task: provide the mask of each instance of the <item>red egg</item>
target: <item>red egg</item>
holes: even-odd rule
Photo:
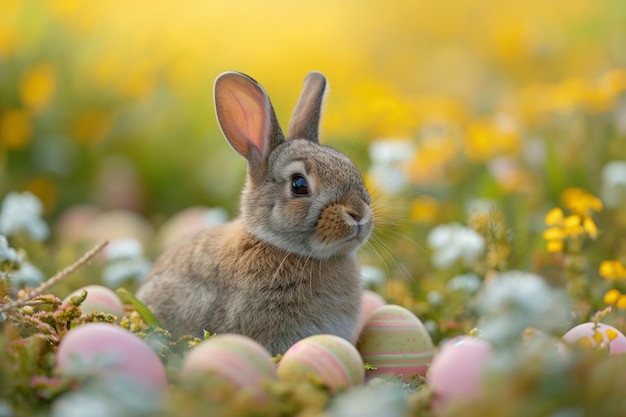
[[[492,353],[492,346],[486,341],[473,337],[461,336],[453,339],[444,344],[440,351],[435,355],[427,375],[427,382],[433,388],[435,396],[433,405],[438,408],[451,400],[471,397],[482,394],[484,388],[482,377],[485,366]]]
[[[92,376],[111,383],[122,380],[137,383],[149,388],[162,389],[166,387],[167,383],[165,369],[159,357],[145,341],[134,334],[116,325],[105,323],[88,323],[74,328],[67,333],[60,343],[56,355],[58,372],[65,375],[72,375],[82,377]]]

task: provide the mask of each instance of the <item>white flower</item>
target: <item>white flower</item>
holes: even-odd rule
[[[483,237],[471,229],[458,223],[452,223],[450,224],[437,226],[430,231],[427,240],[428,245],[434,250],[432,261],[435,266],[440,269],[447,269],[451,267],[459,261],[463,262],[464,266],[470,267],[483,252],[485,247],[485,243]]]
[[[605,165],[602,171],[602,192],[601,190],[602,199],[606,206],[610,208],[615,208],[619,206],[621,202],[626,199],[626,161],[612,161]]]
[[[406,187],[409,182],[406,171],[408,163],[415,157],[416,151],[416,147],[414,143],[407,139],[402,139],[392,140],[388,139],[386,140],[378,140],[371,143],[369,148],[369,152],[372,163],[369,170],[369,175],[380,190],[387,193],[395,193],[400,191]]]
[[[114,288],[118,287],[124,283],[124,282],[133,280],[140,283],[150,270],[151,266],[150,262],[141,256],[140,258],[118,260],[105,267],[102,274],[102,279],[104,284],[109,287]]]
[[[481,284],[480,278],[476,275],[472,273],[467,273],[465,274],[457,275],[450,280],[447,285],[447,289],[450,291],[461,291],[466,293],[471,294],[475,293],[479,288]]]
[[[111,241],[104,250],[104,254],[107,260],[112,261],[121,259],[125,259],[141,257],[143,254],[143,248],[141,243],[136,238],[122,238]]]
[[[364,387],[356,388],[348,390],[334,398],[329,409],[329,417],[395,417],[406,416],[408,405],[403,396],[403,391],[397,387],[386,385],[372,385]]]
[[[160,393],[129,378],[119,376],[114,379],[114,383],[106,383],[96,380],[89,384],[85,384],[57,398],[52,405],[50,416],[55,417],[82,417],[86,415],[93,417],[124,416],[149,416],[162,414],[163,401],[159,397]]]
[[[434,291],[434,290],[428,292],[426,297],[429,304],[433,306],[438,306],[442,304],[444,299],[443,295],[438,291]]]
[[[123,284],[124,282],[133,280],[138,283],[142,281],[149,271],[151,267],[151,263],[143,256],[143,249],[142,245],[137,239],[131,238],[124,238],[112,241],[105,250],[105,256],[110,262],[103,271],[102,279],[105,285],[115,288]]]
[[[366,286],[373,285],[379,285],[383,283],[385,278],[383,271],[379,268],[372,266],[362,265],[360,269],[360,273],[361,279]]]
[[[16,250],[10,247],[7,240],[5,236],[0,235],[0,265],[6,262],[12,266],[19,266],[21,263],[21,259],[19,255]]]
[[[42,283],[45,277],[43,273],[37,268],[29,262],[24,262],[18,271],[9,273],[8,275],[11,281],[14,288],[35,287]]]
[[[410,161],[414,157],[416,150],[416,145],[409,139],[384,139],[382,140],[376,140],[371,143],[369,147],[369,153],[372,163],[376,165],[391,165]]]
[[[567,299],[562,291],[554,290],[549,287],[539,275],[517,271],[510,271],[505,273],[497,274],[478,299],[478,309],[483,315],[482,323],[480,324],[481,336],[491,341],[504,341],[517,339],[525,328],[531,327],[548,332],[559,330],[568,323],[569,309]]]
[[[10,236],[17,232],[22,231],[29,235],[32,239],[41,241],[46,239],[49,235],[49,227],[41,218],[43,207],[41,201],[31,193],[27,191],[22,193],[12,192],[6,195],[0,208],[0,233]]]

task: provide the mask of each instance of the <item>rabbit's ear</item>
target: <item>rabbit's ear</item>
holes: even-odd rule
[[[326,79],[320,72],[311,72],[306,76],[300,97],[292,115],[288,131],[288,139],[299,138],[306,139],[318,143],[319,141],[319,128],[322,104],[326,87]]]
[[[253,176],[262,176],[265,172],[258,172],[260,167],[265,166],[266,158],[276,146],[284,142],[284,136],[281,130],[269,98],[261,86],[253,79],[243,74],[236,72],[225,72],[216,79],[214,88],[216,113],[221,130],[232,147],[240,154],[247,159]]]

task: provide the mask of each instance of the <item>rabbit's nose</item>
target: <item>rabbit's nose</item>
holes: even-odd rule
[[[362,220],[362,216],[357,213],[356,213],[352,211],[348,211],[348,213],[357,223]]]

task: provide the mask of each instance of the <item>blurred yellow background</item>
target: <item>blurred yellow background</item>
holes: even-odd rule
[[[93,201],[107,208],[131,208],[156,219],[193,204],[222,205],[234,211],[245,164],[229,149],[216,126],[212,101],[212,82],[222,70],[239,70],[258,80],[268,90],[282,124],[286,125],[306,72],[321,70],[331,83],[323,123],[324,141],[348,152],[365,172],[371,162],[367,154],[369,143],[380,138],[410,138],[421,148],[406,170],[410,183],[423,191],[430,185],[455,184],[448,167],[467,163],[482,164],[497,156],[520,156],[528,141],[551,130],[534,130],[547,120],[557,121],[583,110],[595,114],[614,110],[626,84],[626,4],[621,0],[494,0],[282,1],[153,1],[3,0],[0,16],[0,195],[12,189],[29,189],[41,198],[50,216],[73,204]],[[538,180],[522,169],[509,179],[507,192],[533,188]],[[580,141],[561,150],[573,168],[581,159],[566,149],[580,149]],[[625,153],[611,135],[604,137],[609,152]],[[573,124],[560,125],[558,136],[570,137]],[[553,186],[552,197],[573,177],[566,176]],[[123,182],[130,184],[127,190],[110,191]]]

